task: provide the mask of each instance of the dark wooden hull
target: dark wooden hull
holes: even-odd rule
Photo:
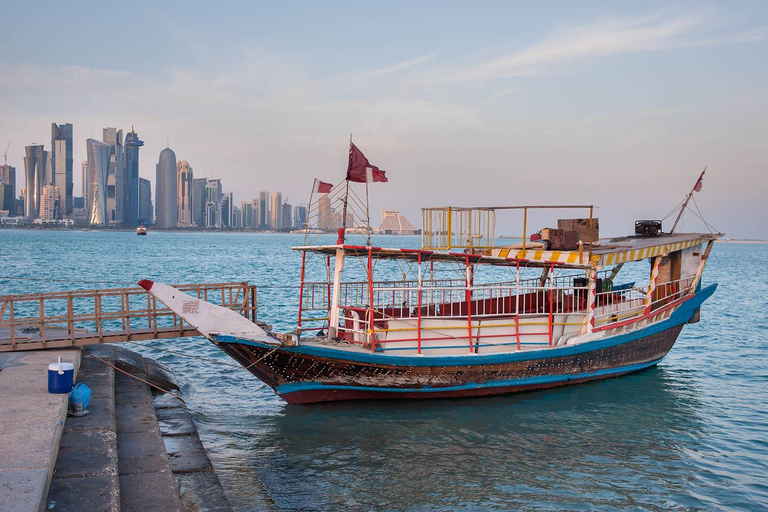
[[[624,335],[616,343],[590,343],[582,346],[543,350],[536,353],[497,354],[490,356],[400,358],[404,363],[392,365],[393,357],[383,358],[379,363],[373,355],[364,360],[312,353],[299,347],[282,347],[275,351],[273,347],[234,340],[216,343],[219,347],[273,389],[289,403],[300,404],[339,400],[368,399],[406,399],[481,396],[555,387],[612,377],[642,370],[657,364],[672,348],[682,328],[681,323],[653,332]],[[585,347],[594,344],[595,348]]]

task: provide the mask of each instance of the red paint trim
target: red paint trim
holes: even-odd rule
[[[621,322],[613,323],[603,326],[594,328],[592,332],[597,332],[625,326],[656,316],[668,310],[676,307],[680,305],[684,302],[694,297],[694,293],[687,296],[656,310],[637,318],[626,320]]]

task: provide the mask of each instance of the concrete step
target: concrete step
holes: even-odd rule
[[[68,417],[64,427],[53,477],[48,495],[48,509],[58,511],[120,511],[120,496],[118,476],[118,461],[114,394],[115,388],[115,373],[113,369],[92,358],[85,356],[82,361],[77,381],[86,384],[92,391],[87,415],[80,417]],[[100,347],[98,356],[114,364],[114,350],[109,347]]]
[[[161,435],[149,386],[119,372],[116,376],[115,404],[117,425],[118,469],[120,485],[121,511],[126,512],[144,512],[148,510],[181,511],[182,509],[178,491]],[[117,355],[118,367],[148,381],[144,360],[140,355],[130,352]]]

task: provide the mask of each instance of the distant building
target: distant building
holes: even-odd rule
[[[282,226],[282,194],[279,192],[272,192],[270,195],[270,226],[274,229],[280,229]]]
[[[75,209],[79,209],[84,210],[85,208],[85,198],[83,197],[79,197],[75,196],[77,197],[73,197],[73,210]]]
[[[107,186],[107,216],[106,220],[107,224],[119,225],[123,223],[126,184],[124,168],[124,161],[123,132],[114,128],[103,128],[103,143],[107,144],[111,148]]]
[[[177,196],[178,214],[177,227],[190,227],[195,225],[192,220],[192,192],[193,170],[186,160],[177,161]]]
[[[223,195],[221,183],[221,180],[218,179],[208,180],[205,190],[205,214],[204,218],[205,222],[205,227],[210,228],[221,228],[221,221],[220,208]]]
[[[329,197],[327,195],[323,195],[318,200],[318,223],[317,227],[322,230],[335,229],[334,220],[334,214]]]
[[[205,178],[192,179],[191,200],[191,220],[193,224],[199,227],[204,227],[205,205],[205,188],[207,184],[207,179]]]
[[[252,202],[242,201],[240,206],[241,218],[241,222],[240,226],[244,229],[251,229],[253,216],[252,214],[253,210],[253,206]]]
[[[272,227],[271,223],[270,212],[270,195],[269,191],[264,190],[259,193],[260,217],[260,227],[265,228]]]
[[[6,164],[4,165],[0,165],[0,181],[3,185],[3,190],[0,196],[0,210],[7,211],[9,212],[9,216],[16,216],[16,168]]]
[[[293,216],[293,229],[303,229],[305,224],[307,221],[307,207],[298,205],[294,207]]]
[[[252,209],[252,215],[251,228],[256,229],[260,229],[263,222],[261,215],[261,202],[259,198],[255,198],[251,201]]]
[[[383,210],[381,218],[382,220],[381,224],[379,228],[379,232],[387,234],[410,235],[415,233],[416,229],[399,211],[393,210]]]
[[[52,222],[60,219],[60,203],[60,188],[52,185],[45,185],[43,189],[41,200],[40,214],[39,218],[44,222]]]
[[[292,228],[292,213],[293,209],[292,205],[287,203],[282,204],[282,219],[281,228]]]
[[[140,223],[139,162],[139,150],[145,143],[139,139],[132,126],[131,132],[126,135],[124,149],[124,195],[123,224],[130,227],[137,227]]]
[[[51,171],[53,178],[53,185],[59,188],[61,196],[60,204],[60,211],[56,219],[62,219],[72,213],[73,205],[73,125],[70,123],[59,125],[52,123],[51,160]]]
[[[31,145],[25,147],[26,155],[24,159],[25,169],[25,183],[24,216],[31,219],[39,218],[42,195],[42,190],[45,185],[52,184],[53,180],[49,175],[48,165],[48,152],[44,150],[44,145]]]
[[[220,215],[221,222],[219,227],[234,227],[232,218],[233,214],[233,193],[224,193],[221,198]]]
[[[108,223],[107,214],[107,187],[109,175],[110,158],[112,149],[110,146],[94,139],[87,139],[86,143],[87,147],[88,163],[87,182],[85,199],[86,205],[86,216],[88,224],[97,225],[105,225]]]
[[[149,180],[143,178],[139,178],[139,223],[149,227],[153,222],[153,215],[151,183]]]
[[[155,225],[160,228],[172,228],[176,227],[178,219],[177,206],[177,166],[175,153],[169,148],[164,148],[160,154],[158,163],[156,167],[155,198],[155,202],[156,220]]]
[[[232,205],[232,222],[231,227],[237,229],[242,228],[242,216],[241,209],[234,205]]]

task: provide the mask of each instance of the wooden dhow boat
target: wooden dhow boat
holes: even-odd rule
[[[637,372],[656,365],[669,352],[685,324],[698,321],[700,307],[718,285],[702,286],[702,273],[718,233],[661,233],[660,222],[638,221],[634,236],[600,240],[592,206],[522,206],[489,208],[432,208],[423,210],[421,249],[400,249],[348,244],[342,227],[336,244],[307,244],[292,248],[301,254],[301,276],[296,330],[285,334],[265,330],[234,311],[192,297],[160,283],[144,280],[138,283],[291,404],[356,399],[403,399],[480,396],[562,386]],[[559,226],[528,238],[525,225],[529,214],[550,212],[552,208],[588,210],[589,215],[559,221]],[[524,214],[523,235],[518,245],[497,246],[494,232],[496,214],[506,210]],[[349,180],[343,201],[349,201]]]

